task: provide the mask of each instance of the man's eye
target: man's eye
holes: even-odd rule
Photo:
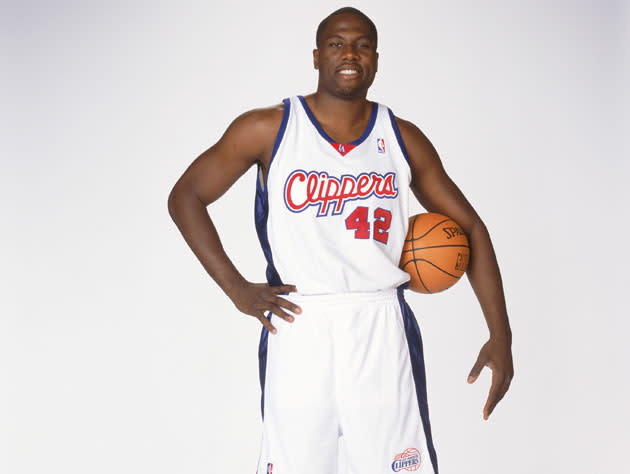
[[[342,44],[339,42],[335,42],[328,44],[333,47],[340,47]]]

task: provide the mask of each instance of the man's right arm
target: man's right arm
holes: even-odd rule
[[[241,176],[256,162],[267,163],[282,117],[282,106],[270,108],[250,111],[235,119],[218,142],[195,159],[175,184],[168,198],[168,211],[189,246],[208,273],[229,297],[240,311],[255,317],[271,331],[275,331],[269,320],[265,317],[265,312],[270,311],[290,322],[294,319],[281,308],[286,308],[298,314],[300,308],[277,295],[298,290],[292,285],[272,287],[264,283],[258,284],[248,282],[238,271],[223,249],[218,234],[206,207],[224,194],[237,179]]]

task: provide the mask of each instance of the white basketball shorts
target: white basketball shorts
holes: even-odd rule
[[[394,472],[438,473],[437,462],[430,429],[421,338],[416,319],[404,299],[402,286],[397,289],[375,292],[320,295],[303,295],[292,293],[282,296],[303,308],[292,323],[268,314],[278,332],[272,335],[263,327],[259,348],[260,380],[262,389],[261,406],[263,418],[263,433],[257,474],[335,474],[337,470],[339,437],[344,436],[348,474],[382,474]]]

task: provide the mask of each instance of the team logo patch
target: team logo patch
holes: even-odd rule
[[[381,198],[394,198],[399,194],[395,184],[395,173],[391,172],[384,175],[374,172],[362,173],[357,176],[351,175],[343,175],[339,177],[329,176],[326,172],[295,170],[287,177],[284,188],[284,198],[287,208],[293,212],[301,212],[310,206],[319,206],[317,217],[326,216],[332,207],[332,216],[342,213],[345,203],[349,201],[364,199],[374,196]]]
[[[274,474],[272,473],[273,465],[272,463],[268,463],[267,466],[266,474]]]
[[[410,471],[416,471],[420,466],[420,455],[419,451],[415,448],[408,448],[402,452],[396,455],[391,466],[394,472],[398,472],[403,470]]]
[[[356,145],[350,144],[341,144],[332,142],[328,142],[343,156],[344,156],[349,152],[356,147]]]
[[[377,138],[377,145],[378,153],[384,154],[386,150],[385,147],[385,143],[383,138]]]

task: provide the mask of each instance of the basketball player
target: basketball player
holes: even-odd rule
[[[499,270],[488,232],[474,209],[447,175],[432,144],[414,124],[394,116],[386,106],[365,99],[378,68],[377,31],[371,20],[357,9],[344,8],[334,12],[318,25],[313,62],[320,75],[316,93],[289,97],[277,106],[249,111],[235,119],[218,142],[195,159],[175,185],[168,200],[170,214],[202,265],[240,311],[256,318],[263,324],[259,350],[263,433],[257,474],[327,474],[336,472],[338,438],[344,435],[350,474],[368,474],[404,471],[438,474],[428,414],[422,344],[416,320],[405,300],[403,291],[410,277],[397,267],[408,225],[408,193],[410,189],[426,210],[445,214],[459,223],[468,235],[472,257],[467,273],[486,320],[490,333],[467,379],[472,384],[486,365],[492,370],[492,385],[482,414],[486,420],[506,392],[513,376],[511,337]],[[225,253],[206,207],[221,196],[254,163],[258,168],[255,213],[257,231],[267,262],[267,283],[250,283],[239,273]]]

